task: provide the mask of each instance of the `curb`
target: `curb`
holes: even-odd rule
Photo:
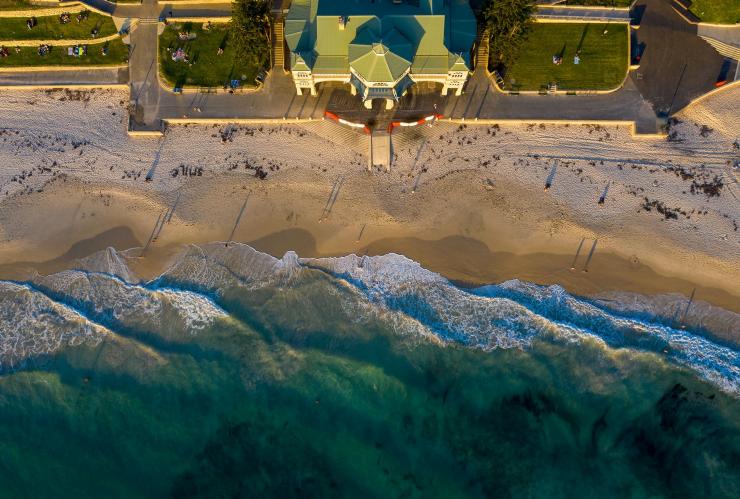
[[[693,105],[697,104],[705,99],[713,96],[730,88],[734,88],[740,86],[740,80],[735,80],[724,85],[718,88],[716,88],[694,99],[676,113],[674,114],[679,114]]]
[[[617,87],[607,90],[560,90],[556,91],[552,94],[543,95],[543,96],[552,95],[607,95],[621,90],[629,77],[629,72],[633,69],[631,63],[631,34],[629,22],[622,22],[614,24],[627,24],[627,28],[626,32],[627,38],[627,69],[624,78]],[[492,73],[486,68],[487,76],[496,91],[503,94],[514,96],[522,94],[525,95],[541,95],[539,90],[528,90],[512,92],[507,90],[501,89],[492,77]]]
[[[72,66],[68,65],[48,66],[24,66],[0,67],[0,73],[20,73],[24,72],[35,73],[41,73],[51,71],[69,71],[92,70],[119,69],[128,68],[128,64],[112,64],[108,65],[88,65]]]
[[[246,118],[188,118],[163,118],[162,121],[167,124],[177,125],[192,124],[202,124],[206,125],[213,124],[286,124],[307,123],[324,121],[324,118]]]
[[[177,94],[172,90],[175,88],[173,84],[166,85],[165,82],[169,83],[162,71],[162,65],[160,59],[160,35],[157,35],[157,42],[156,50],[157,58],[157,82],[161,89],[171,94]],[[228,90],[225,90],[221,87],[204,87],[192,85],[186,85],[180,88],[182,94],[213,93],[213,94],[228,93]],[[255,87],[243,87],[243,89],[238,92],[241,94],[252,93],[263,89],[263,84]],[[208,88],[209,92],[201,92],[203,88]],[[160,23],[161,27],[165,23]]]
[[[479,125],[510,124],[520,125],[539,124],[562,125],[571,125],[575,126],[582,125],[589,125],[612,126],[625,125],[630,127],[630,132],[634,139],[663,139],[668,135],[662,132],[654,133],[638,133],[636,121],[629,120],[573,120],[539,119],[535,118],[529,119],[490,119],[486,118],[482,119],[446,118],[438,121],[474,126]]]
[[[129,90],[128,84],[111,84],[101,83],[99,84],[42,84],[26,85],[22,84],[16,85],[0,85],[0,89],[5,90],[21,90],[25,91],[59,89],[60,90],[65,89],[84,90],[101,89],[124,90]]]
[[[211,16],[199,17],[167,17],[166,19],[168,24],[171,23],[184,23],[188,22],[195,23],[205,23],[209,22],[214,23],[228,23],[231,19],[231,13],[227,14],[229,15],[216,17]]]

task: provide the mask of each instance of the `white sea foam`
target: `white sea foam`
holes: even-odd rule
[[[98,344],[109,332],[105,327],[94,323],[73,309],[50,299],[26,285],[0,281],[0,372],[14,369],[30,358],[51,354],[67,346],[73,346],[85,343],[92,345]]]
[[[400,311],[418,320],[443,338],[482,348],[526,347],[536,338],[549,337],[556,340],[574,341],[586,338],[597,339],[612,348],[629,348],[653,352],[677,363],[695,370],[727,391],[740,394],[740,355],[736,350],[714,343],[706,338],[639,318],[615,315],[586,301],[570,296],[561,286],[540,286],[515,280],[495,286],[486,286],[469,292],[456,287],[442,277],[399,255],[372,257],[351,255],[347,257],[303,260],[305,265],[324,270],[351,283],[364,292],[369,299],[378,305]]]
[[[320,291],[349,313],[350,320],[380,319],[399,333],[489,350],[499,348],[528,348],[537,340],[566,343],[595,340],[606,348],[651,352],[667,360],[693,369],[725,390],[740,394],[740,355],[737,351],[690,332],[669,327],[644,315],[635,316],[605,309],[598,302],[579,299],[570,295],[560,286],[540,286],[516,280],[470,290],[459,289],[443,277],[402,256],[393,254],[373,257],[352,255],[335,258],[301,259],[292,251],[280,259],[261,253],[244,244],[191,246],[179,257],[174,265],[153,282],[142,285],[132,284],[114,275],[76,270],[34,279],[32,285],[55,300],[83,313],[97,323],[112,327],[118,325],[161,333],[199,330],[226,314],[208,295],[219,297],[224,291],[247,293],[266,288],[299,290],[305,282],[318,283]],[[323,276],[330,288],[324,288],[317,276]],[[17,307],[17,314],[33,313]],[[126,276],[126,269],[120,268],[116,274]],[[173,321],[171,312],[181,319]],[[114,256],[111,261],[124,262]]]
[[[68,270],[50,276],[34,278],[34,285],[57,299],[85,311],[87,315],[104,324],[112,324],[139,330],[161,331],[164,327],[168,329],[176,328],[177,324],[168,313],[172,310],[180,320],[184,329],[190,332],[206,327],[219,317],[228,315],[209,298],[191,291],[163,288],[159,289],[128,283],[113,275],[75,270]]]

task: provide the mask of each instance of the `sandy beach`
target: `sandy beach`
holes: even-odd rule
[[[617,290],[653,294],[678,293],[728,309],[740,313],[740,193],[733,165],[739,160],[735,123],[740,90],[736,85],[688,108],[671,123],[668,139],[634,139],[626,126],[508,124],[472,125],[441,123],[394,135],[394,162],[389,173],[378,167],[369,172],[362,145],[354,146],[345,132],[328,123],[269,126],[174,126],[161,138],[129,138],[126,133],[126,91],[12,91],[0,96],[0,277],[17,279],[36,271],[46,274],[66,267],[72,261],[109,246],[122,250],[146,246],[145,254],[133,263],[141,277],[155,277],[184,244],[234,240],[278,256],[291,249],[301,256],[401,253],[459,283],[482,284],[515,278],[545,284],[558,283],[577,295],[596,296]]]

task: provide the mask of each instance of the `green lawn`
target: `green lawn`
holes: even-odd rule
[[[704,22],[710,23],[731,24],[740,23],[740,0],[693,0],[689,10],[700,18]]]
[[[31,5],[28,1],[24,0],[0,0],[0,11],[11,10],[25,10],[43,8],[48,8],[44,6]]]
[[[77,22],[76,13],[71,13],[71,21],[65,24],[60,24],[58,16],[49,16],[37,17],[38,25],[29,30],[26,24],[27,18],[0,18],[0,40],[50,40],[73,39],[92,39],[91,31],[97,27],[99,37],[115,34],[117,30],[110,17],[90,12],[89,17],[81,22]]]
[[[159,56],[160,72],[164,79],[164,83],[173,87],[191,86],[208,87],[222,87],[233,79],[240,79],[242,86],[254,86],[254,79],[260,69],[235,61],[235,51],[229,42],[228,24],[215,24],[208,30],[204,30],[201,23],[169,24],[159,39]],[[172,54],[179,48],[184,48],[190,62],[172,61]],[[178,39],[178,32],[188,32],[197,37],[193,40],[183,41]],[[224,49],[223,55],[217,55],[219,46]]]
[[[505,73],[506,90],[540,90],[551,82],[557,82],[559,90],[610,90],[618,87],[624,79],[628,68],[628,57],[627,24],[565,23],[535,23],[522,47],[517,59]],[[552,57],[557,54],[562,55],[562,64],[558,65],[553,64]],[[580,48],[580,64],[574,64],[574,56]],[[609,31],[604,35],[605,27]]]
[[[88,45],[88,52],[86,56],[77,57],[69,56],[67,52],[67,46],[62,44],[53,46],[49,54],[43,57],[37,54],[38,47],[20,47],[19,54],[14,47],[9,47],[10,55],[4,58],[0,58],[0,67],[41,66],[80,66],[105,65],[119,65],[128,62],[128,47],[118,38],[113,41]],[[108,45],[109,52],[107,56],[101,55],[101,47]]]

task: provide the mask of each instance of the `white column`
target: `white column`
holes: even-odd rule
[[[352,84],[350,82],[350,87],[351,95],[353,95],[353,96],[357,95],[357,91],[356,87]]]
[[[370,99],[366,99],[363,104],[366,109],[372,109],[372,100]]]
[[[310,92],[311,96],[315,96],[317,95],[316,84],[312,82],[310,89]]]
[[[386,110],[390,110],[392,109],[394,104],[394,100],[392,99],[385,99],[385,108]]]
[[[447,96],[448,92],[448,86],[446,82],[445,82],[442,89],[441,94],[443,96]]]

